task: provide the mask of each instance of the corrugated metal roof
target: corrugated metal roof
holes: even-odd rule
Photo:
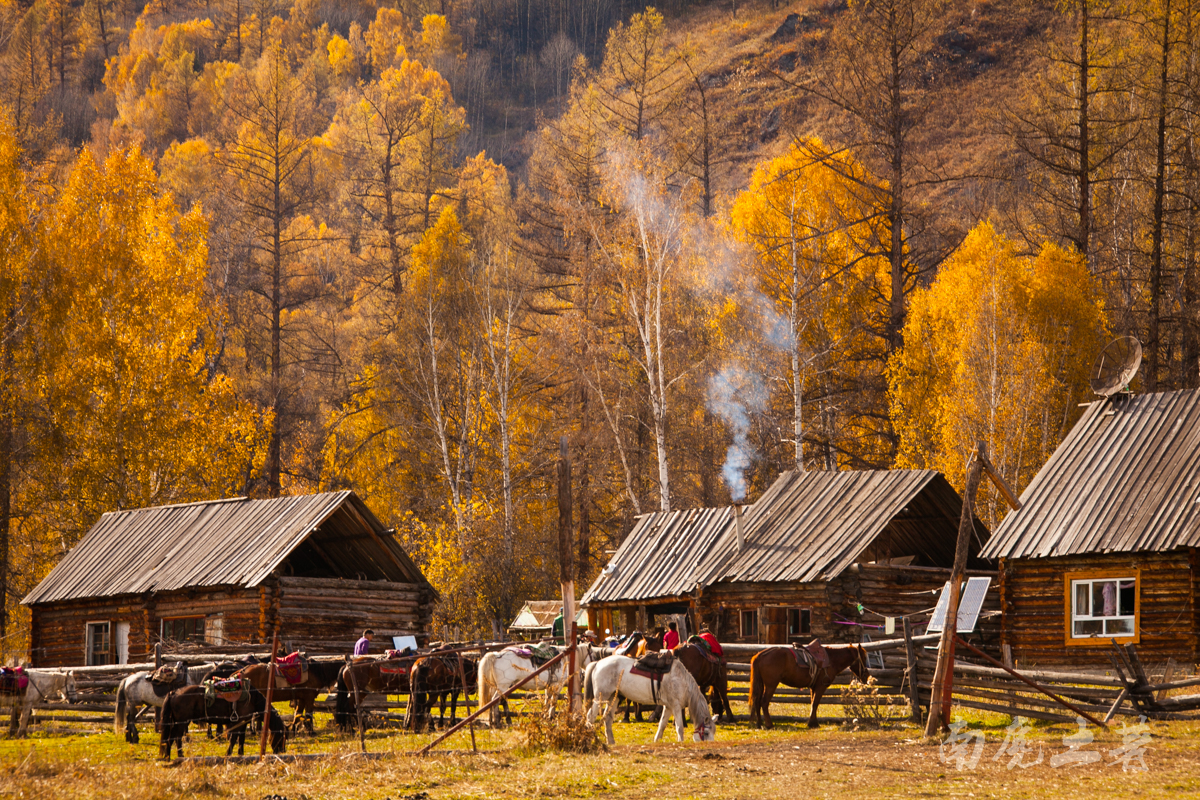
[[[785,471],[744,516],[745,545],[741,554],[736,554],[736,540],[726,538],[709,559],[712,566],[699,576],[702,583],[709,584],[724,580],[741,582],[808,581],[833,578],[865,555],[875,558],[917,555],[926,566],[950,566],[953,562],[962,500],[940,473],[930,470]],[[976,520],[979,541],[986,541],[987,529]],[[977,540],[972,540],[970,553],[973,558],[979,550]]]
[[[678,597],[721,581],[758,582],[795,581],[804,582],[835,577],[857,560],[915,556],[926,566],[949,566],[953,563],[962,500],[941,474],[931,470],[784,472],[754,504],[743,510],[744,547],[738,554],[736,531],[731,508],[701,509],[643,515],[609,563],[610,572],[602,573],[583,598],[582,604]],[[971,541],[970,556],[974,563],[981,543],[987,540],[988,530],[976,520],[977,538]]]
[[[700,572],[710,566],[710,553],[722,538],[735,535],[731,510],[727,507],[652,513],[640,516],[634,526],[605,569],[581,600],[581,604],[687,595],[696,589]]]
[[[1200,389],[1175,392],[1118,396],[1092,403],[1021,496],[1022,509],[1008,513],[985,552],[987,557],[1044,557],[1089,553],[1155,551],[1200,545]]]
[[[321,560],[323,568],[348,577],[364,576],[402,582],[426,583],[418,568],[354,492],[343,491],[258,500],[237,499],[167,506],[106,513],[36,588],[21,601],[26,604],[221,585],[257,586],[304,543],[304,558]]]

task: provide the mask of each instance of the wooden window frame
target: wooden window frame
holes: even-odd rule
[[[114,626],[112,620],[85,620],[84,664],[88,666],[108,666],[113,664],[116,660],[112,651],[114,646],[113,631]],[[106,626],[108,645],[105,651],[105,664],[96,664],[91,660],[94,652],[92,631],[94,626],[102,626]]]
[[[740,638],[744,639],[751,637],[757,640],[759,633],[759,628],[758,609],[739,609],[739,630]],[[746,629],[746,619],[752,620],[753,630],[748,633]]]
[[[206,615],[189,614],[187,615],[182,615],[160,618],[160,640],[167,640],[165,628],[168,623],[172,623],[184,620],[199,620],[201,624],[200,629],[198,643],[204,644],[206,640]],[[171,641],[178,641],[173,639]]]
[[[1119,643],[1140,644],[1141,626],[1140,622],[1141,600],[1141,569],[1137,567],[1071,572],[1064,573],[1064,642],[1067,647],[1108,647],[1113,640]],[[1134,631],[1132,635],[1124,636],[1112,636],[1104,635],[1085,638],[1077,638],[1072,636],[1074,612],[1073,582],[1084,580],[1090,581],[1107,579],[1114,580],[1127,579],[1134,578]]]
[[[787,638],[791,638],[811,637],[811,617],[812,619],[811,609],[798,606],[787,607],[788,618],[786,623],[787,629]],[[797,615],[798,619],[798,630],[794,635],[791,630],[791,615],[794,611]],[[804,625],[806,615],[808,620],[808,626]]]

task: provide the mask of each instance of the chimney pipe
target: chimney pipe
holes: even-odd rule
[[[736,502],[733,506],[733,511],[736,533],[737,554],[740,554],[744,548],[744,532],[742,518],[742,505]]]

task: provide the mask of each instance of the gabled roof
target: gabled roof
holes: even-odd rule
[[[744,582],[809,581],[834,578],[855,561],[916,555],[925,566],[951,566],[954,559],[958,527],[962,511],[961,498],[939,472],[931,470],[785,471],[744,516],[745,543],[741,554],[736,553],[736,540],[725,536],[708,561],[712,565],[699,575],[702,584],[730,581]],[[976,520],[977,536],[971,540],[969,554],[973,560],[989,532]]]
[[[743,515],[744,545],[739,554],[733,514],[730,508],[699,509],[643,515],[581,602],[614,602],[683,596],[721,581],[757,582],[808,581],[833,578],[855,561],[916,556],[926,566],[950,566],[953,561],[962,500],[941,474],[931,470],[785,472]],[[973,562],[988,530],[976,520],[977,538],[971,542],[970,554]]]
[[[548,630],[552,628],[555,618],[562,612],[563,606],[562,599],[556,600],[538,600],[528,601],[524,604],[514,620],[508,627],[512,629],[533,630],[544,629]],[[586,615],[582,609],[578,609],[577,622],[586,622]]]
[[[255,500],[243,498],[106,513],[22,602],[27,604],[222,585],[256,587],[289,557],[294,557],[293,567],[326,576],[427,584],[421,572],[377,518],[352,491]]]
[[[987,557],[1046,557],[1089,553],[1159,551],[1200,544],[1200,390],[1118,396],[1093,402],[1021,496],[1022,509],[1008,513],[984,553]]]
[[[727,507],[653,513],[640,516],[634,526],[605,569],[582,599],[581,604],[637,599],[675,597],[689,594],[697,588],[700,572],[709,566],[710,553],[722,536],[734,536],[731,509]]]

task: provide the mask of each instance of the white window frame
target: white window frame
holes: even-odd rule
[[[1113,639],[1123,642],[1133,643],[1139,641],[1140,633],[1140,569],[1080,573],[1068,573],[1064,576],[1066,603],[1066,643],[1071,644],[1107,644]],[[1117,583],[1116,615],[1092,614],[1096,601],[1095,593],[1101,591],[1100,584]],[[1134,606],[1131,613],[1120,613],[1120,584],[1133,582]],[[1093,633],[1076,633],[1077,622],[1091,622],[1102,621],[1102,631]],[[1120,621],[1131,624],[1132,630],[1127,632],[1109,631],[1109,624]],[[1082,587],[1087,587],[1087,607],[1082,613],[1078,606],[1078,593]]]

